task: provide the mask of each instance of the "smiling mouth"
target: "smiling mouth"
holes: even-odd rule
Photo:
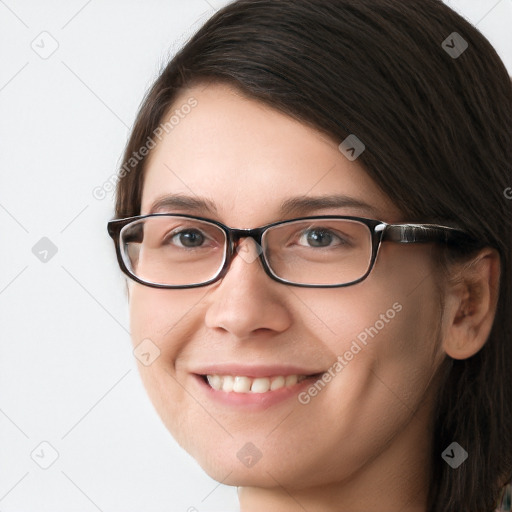
[[[213,390],[217,391],[241,393],[266,393],[270,391],[274,391],[284,388],[290,388],[308,379],[318,379],[322,374],[318,373],[313,375],[295,375],[264,377],[259,377],[255,378],[244,376],[220,375],[199,375]]]

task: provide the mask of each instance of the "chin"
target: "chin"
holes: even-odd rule
[[[245,486],[265,488],[275,486],[276,482],[269,474],[266,468],[262,465],[258,467],[261,462],[250,468],[245,467],[237,460],[238,464],[232,462],[228,463],[222,460],[208,461],[203,461],[196,459],[204,471],[213,479],[223,484],[233,486]],[[281,482],[278,471],[268,471]]]
[[[197,446],[191,450],[184,446],[188,452],[211,478],[223,484],[233,486],[249,486],[265,488],[276,487],[276,481],[289,488],[295,486],[300,479],[305,478],[301,485],[307,485],[307,477],[296,472],[301,465],[300,461],[293,457],[289,458],[275,449],[270,456],[263,454],[258,458],[257,452],[247,443],[242,444],[239,448],[239,442],[232,440],[224,445],[206,446]]]

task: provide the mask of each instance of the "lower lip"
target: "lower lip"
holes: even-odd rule
[[[264,393],[249,393],[228,392],[213,389],[200,375],[194,374],[192,375],[202,390],[207,394],[208,398],[221,404],[232,406],[245,407],[249,407],[255,409],[265,409],[271,406],[297,396],[302,391],[318,380],[320,376],[310,377],[292,386],[285,387],[272,391],[268,391]]]

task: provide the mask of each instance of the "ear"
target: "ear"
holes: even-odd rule
[[[490,333],[495,316],[499,292],[500,268],[500,260],[498,252],[491,248],[485,248],[478,255],[462,265],[456,270],[454,278],[446,288],[443,347],[446,353],[454,359],[466,359],[477,353],[486,342]]]

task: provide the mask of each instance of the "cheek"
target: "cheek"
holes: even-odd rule
[[[162,290],[131,283],[129,297],[129,306],[130,326],[132,342],[135,346],[144,339],[150,339],[158,346],[161,351],[172,353],[174,344],[169,342],[174,340],[179,341],[179,336],[173,336],[173,331],[178,332],[190,321],[191,314],[198,305],[202,295],[198,295],[197,291],[185,290]]]
[[[129,303],[131,339],[136,354],[147,352],[151,355],[152,360],[149,365],[136,355],[139,373],[146,392],[156,411],[167,428],[181,445],[187,430],[182,428],[181,424],[191,412],[184,410],[182,405],[187,401],[186,392],[182,384],[177,381],[175,365],[176,355],[180,353],[186,345],[191,333],[197,329],[194,318],[198,316],[196,310],[205,291],[199,294],[191,290],[160,290],[130,283]]]
[[[394,283],[382,284],[377,288],[371,280],[340,291],[332,291],[300,298],[307,303],[311,311],[318,312],[322,322],[312,315],[309,320],[303,319],[307,330],[318,324],[314,331],[331,354],[332,372],[336,375],[328,386],[329,402],[338,404],[332,409],[332,424],[339,424],[342,431],[345,426],[339,419],[348,416],[361,418],[361,424],[382,423],[385,418],[391,431],[395,422],[405,421],[408,414],[416,409],[426,393],[430,391],[431,380],[444,356],[439,341],[440,312],[438,305],[438,295],[432,279],[423,281],[418,285],[419,278],[400,280],[395,278]],[[326,406],[321,400],[317,400],[317,406]]]
[[[323,318],[335,333],[322,339],[333,355],[332,370],[335,376],[325,388],[317,393],[313,389],[306,407],[311,418],[322,418],[322,422],[310,423],[300,421],[280,442],[292,448],[303,436],[314,439],[317,450],[309,462],[321,472],[327,460],[335,464],[342,459],[347,463],[338,467],[340,472],[356,468],[378,452],[414,418],[426,422],[431,412],[427,407],[420,419],[415,414],[436,392],[430,382],[440,361],[436,356],[436,326],[439,320],[433,289],[423,290],[421,295],[402,291],[395,287],[392,297],[383,298],[383,294],[360,294],[358,298],[350,292],[336,301],[331,298],[329,304],[339,303],[338,314]],[[322,312],[320,304],[310,302],[311,308]]]
[[[383,395],[389,395],[393,402],[395,398],[410,410],[415,410],[418,404],[426,393],[440,361],[438,346],[438,338],[437,327],[440,321],[435,305],[404,297],[403,300],[393,303],[396,308],[379,315],[379,319],[366,328],[363,332],[368,335],[367,342],[367,370],[371,371],[367,377],[372,380]]]
[[[375,372],[375,377],[385,377],[390,384],[406,380],[417,374],[429,374],[436,368],[441,356],[439,338],[440,314],[436,292],[432,283],[425,283],[411,294],[410,287],[395,286],[392,293],[362,293],[358,296],[347,296],[338,304],[346,304],[346,309],[338,312],[333,331],[344,334],[336,338],[331,337],[331,349],[338,355],[346,355],[345,359],[352,361],[358,359],[367,365],[367,371]]]
[[[431,247],[393,245],[389,244],[383,246],[371,280],[361,288],[359,297],[352,297],[353,311],[357,319],[359,333],[367,340],[375,356],[376,369],[385,370],[388,377],[397,379],[410,372],[431,372],[440,361],[439,331],[441,323],[440,296],[436,287],[434,259]]]
[[[190,332],[197,327],[192,321],[196,316],[194,309],[199,307],[200,295],[181,290],[161,290],[132,283],[130,290],[129,308],[131,339],[141,377],[150,395],[156,393],[156,389],[160,386],[165,386],[169,391],[169,382],[171,389],[175,371],[174,366],[176,355],[182,350],[190,336]],[[138,353],[149,353],[151,360],[149,365],[142,357],[138,357]]]

